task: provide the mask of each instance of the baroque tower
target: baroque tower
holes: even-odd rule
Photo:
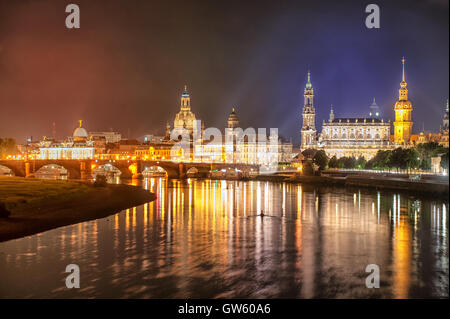
[[[304,105],[302,113],[301,143],[301,148],[303,149],[314,148],[316,145],[316,139],[315,116],[315,110],[313,101],[314,95],[314,91],[310,79],[310,73],[308,70],[308,80],[305,87],[304,92]]]
[[[407,84],[405,80],[405,60],[406,59],[402,58],[402,66],[403,68],[401,87],[399,91],[399,100],[395,103],[394,112],[395,110],[394,133],[394,142],[397,144],[409,144],[412,132],[412,128],[413,124],[411,115],[412,113],[412,104],[408,99],[408,95]]]

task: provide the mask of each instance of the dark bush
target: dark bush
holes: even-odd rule
[[[107,181],[106,176],[102,175],[97,175],[93,184],[95,188],[96,187],[106,187],[107,185]]]
[[[0,202],[0,218],[7,218],[9,217],[11,213],[10,212],[6,207],[4,203]]]

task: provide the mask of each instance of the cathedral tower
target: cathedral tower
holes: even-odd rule
[[[395,113],[394,130],[394,142],[397,144],[409,144],[412,132],[412,128],[413,124],[411,116],[412,110],[412,104],[408,99],[408,95],[407,84],[405,80],[405,60],[406,59],[402,58],[402,64],[403,68],[401,87],[399,91],[399,99],[396,103],[394,109]]]
[[[315,116],[315,110],[313,101],[314,95],[314,90],[313,90],[310,78],[310,73],[308,70],[308,80],[306,86],[304,90],[304,105],[302,113],[301,143],[301,148],[303,149],[314,148],[316,145],[316,139]]]

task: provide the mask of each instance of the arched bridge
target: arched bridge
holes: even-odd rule
[[[236,168],[245,171],[252,169],[259,169],[257,165],[214,163],[186,162],[158,161],[139,160],[0,160],[0,164],[11,169],[16,176],[31,177],[42,167],[46,165],[53,164],[59,165],[67,169],[69,178],[74,179],[90,179],[92,176],[92,170],[102,165],[110,164],[117,168],[122,172],[121,177],[126,178],[139,177],[146,167],[157,166],[161,167],[166,171],[169,178],[186,178],[186,172],[191,168],[196,168],[200,176],[206,177],[211,170],[226,168]]]

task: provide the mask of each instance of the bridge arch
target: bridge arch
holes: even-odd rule
[[[108,163],[94,167],[92,170],[92,176],[94,180],[99,176],[101,175],[106,177],[107,181],[110,183],[117,183],[122,175],[122,170],[118,168],[112,164]]]
[[[34,174],[34,177],[40,179],[58,179],[67,180],[69,175],[69,174],[68,170],[64,167],[60,165],[56,164],[49,164],[41,166]]]
[[[0,165],[0,176],[13,176],[15,175],[12,169],[6,166]]]
[[[168,172],[163,167],[156,165],[145,165],[142,171],[142,174],[144,178],[153,177],[166,177],[168,176]]]

